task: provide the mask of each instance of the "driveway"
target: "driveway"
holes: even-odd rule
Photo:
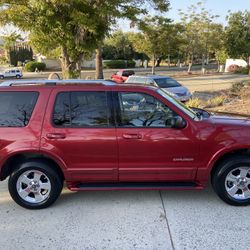
[[[56,204],[47,209],[34,211],[24,209],[15,204],[9,196],[7,189],[7,182],[0,182],[0,249],[84,249],[88,250],[97,249],[120,250],[143,249],[147,250],[190,249],[249,249],[250,221],[249,217],[250,207],[232,207],[220,201],[210,187],[203,191],[105,191],[72,193],[65,189]]]

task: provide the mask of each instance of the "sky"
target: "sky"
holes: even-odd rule
[[[226,24],[225,18],[226,18],[228,10],[230,10],[233,12],[246,10],[250,11],[250,0],[206,0],[205,2],[205,6],[207,10],[211,10],[211,13],[221,16],[217,19],[218,22]],[[176,21],[178,21],[179,17],[178,13],[178,9],[187,10],[187,7],[198,2],[197,0],[170,0],[170,6],[171,10],[168,12],[168,16],[172,19]]]
[[[231,10],[232,12],[236,12],[240,10],[242,11],[246,10],[250,11],[250,0],[206,0],[205,3],[205,8],[210,11],[211,11],[212,14],[221,16],[216,20],[216,21],[225,25],[226,25],[226,17],[228,13],[228,10]],[[179,21],[180,18],[178,13],[178,9],[187,10],[188,7],[193,4],[195,4],[200,1],[198,0],[170,0],[170,9],[166,16],[170,18],[174,21]],[[118,26],[122,29],[126,31],[130,30],[129,26],[129,22],[122,20],[120,20]]]

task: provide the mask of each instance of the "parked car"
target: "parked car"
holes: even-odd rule
[[[11,70],[6,70],[2,72],[0,72],[0,79],[9,78],[16,78],[18,79],[22,77],[23,75],[21,70],[17,69],[9,69]]]
[[[129,76],[133,75],[136,73],[132,70],[119,70],[119,71],[111,76],[111,79],[117,83],[123,83],[127,80]]]
[[[55,202],[61,192],[64,181],[69,189],[73,191],[102,190],[123,190],[135,189],[139,190],[184,189],[203,189],[210,180],[215,191],[221,199],[229,204],[238,206],[250,204],[250,120],[217,116],[200,109],[191,110],[161,89],[151,86],[116,84],[110,81],[72,80],[33,80],[31,81],[9,81],[0,86],[0,180],[8,179],[9,192],[13,199],[21,206],[31,209],[45,208]]]
[[[178,100],[184,102],[188,101],[191,97],[192,96],[188,89],[172,78],[167,76],[160,76],[155,75],[151,76],[129,76],[127,80],[126,79],[126,83],[131,84],[129,83],[138,84],[147,84],[159,87],[169,92],[170,96],[171,95]]]

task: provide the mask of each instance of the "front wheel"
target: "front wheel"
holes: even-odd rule
[[[215,191],[222,200],[231,205],[239,206],[243,206],[250,205],[250,157],[245,155],[240,155],[238,156],[234,156],[229,158],[222,163],[217,169],[212,177],[212,184]]]
[[[17,167],[11,175],[9,179],[8,185],[10,194],[14,201],[21,206],[30,209],[40,209],[48,207],[56,201],[60,194],[63,186],[63,181],[60,177],[58,173],[54,170],[54,166],[42,160],[31,160],[22,163]]]

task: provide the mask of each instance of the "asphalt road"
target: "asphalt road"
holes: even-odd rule
[[[191,92],[198,91],[213,91],[225,89],[230,88],[233,83],[247,79],[250,79],[250,75],[228,74],[214,74],[202,76],[197,75],[189,76],[180,76],[180,72],[172,70],[168,70],[167,68],[163,68],[156,73],[159,75],[170,75],[176,79],[182,84],[188,88]],[[50,73],[51,72],[43,72],[41,73],[24,73],[24,77],[22,79],[32,80],[33,79],[47,79]],[[82,79],[94,79],[94,71],[92,70],[90,71],[82,71]],[[115,70],[105,70],[105,79],[109,79],[114,71]],[[142,69],[137,69],[136,74],[141,75],[145,75],[149,73],[149,72]],[[2,82],[0,79],[0,83]],[[9,79],[4,79],[7,80]]]
[[[51,207],[44,210],[33,211],[21,208],[12,201],[7,190],[7,182],[0,182],[0,243],[1,249],[77,249],[92,250],[97,249],[120,250],[143,249],[147,250],[198,249],[249,249],[250,222],[249,217],[250,207],[232,207],[220,201],[210,187],[202,191],[111,191],[82,192],[75,193],[65,190],[57,202]]]

